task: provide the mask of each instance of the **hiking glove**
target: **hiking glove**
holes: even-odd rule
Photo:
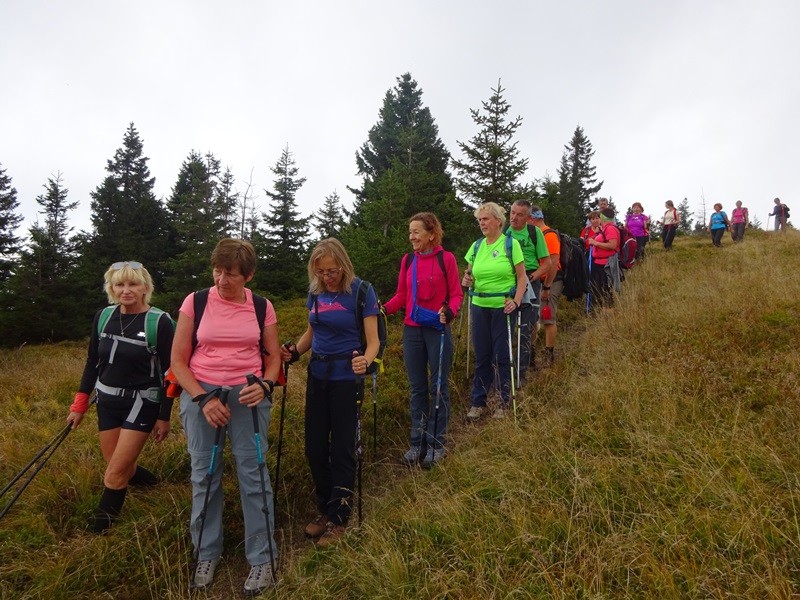
[[[452,310],[449,306],[445,305],[444,307],[443,305],[443,314],[445,315],[446,323],[449,324],[453,321],[454,317],[454,314]]]
[[[291,353],[291,357],[287,364],[292,364],[298,361],[300,357],[299,353],[297,350],[296,345],[291,345],[287,343],[283,346]]]

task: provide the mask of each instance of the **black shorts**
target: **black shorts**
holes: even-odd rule
[[[150,433],[153,429],[160,413],[160,403],[152,402],[148,400],[124,398],[107,394],[97,391],[97,400],[98,429],[102,431],[119,428]]]

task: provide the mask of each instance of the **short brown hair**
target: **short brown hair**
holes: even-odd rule
[[[418,221],[422,223],[424,230],[431,234],[437,244],[441,245],[444,234],[442,226],[435,214],[430,212],[420,212],[412,216],[409,220],[409,224],[414,221]]]
[[[212,268],[219,268],[231,271],[238,268],[240,274],[246,277],[250,277],[254,273],[256,265],[256,253],[251,243],[246,240],[235,238],[225,238],[220,240],[214,249],[211,256],[211,264]]]

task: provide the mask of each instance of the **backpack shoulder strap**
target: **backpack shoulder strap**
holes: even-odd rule
[[[506,255],[511,265],[512,271],[515,271],[515,266],[513,260],[512,254],[514,238],[509,233],[505,237],[504,246]]]
[[[446,293],[445,304],[449,305],[450,295],[449,288],[449,284],[447,276],[447,271],[445,266],[444,257],[444,249],[436,254],[438,264],[443,274],[445,282],[446,289]]]
[[[254,293],[252,294],[256,318],[258,323],[259,331],[259,344],[262,354],[267,354],[266,348],[263,345],[264,323],[266,317],[267,305],[267,299],[264,297]]]
[[[147,312],[145,316],[145,337],[148,350],[151,354],[156,354],[158,331],[158,325],[161,318],[166,314],[165,311],[155,307],[151,307]],[[170,324],[174,331],[174,323],[169,315],[167,315]]]
[[[192,341],[192,347],[195,348],[198,342],[197,337],[197,331],[207,304],[210,288],[205,288],[194,293],[193,301],[194,307],[194,325]]]
[[[110,305],[105,307],[104,307],[102,311],[98,320],[97,332],[99,337],[102,334],[110,318],[114,311],[118,307],[115,305]]]
[[[363,312],[366,301],[367,294],[371,284],[365,280],[361,279],[358,286],[356,294],[356,303],[355,308],[356,322],[360,333],[360,337],[363,339],[364,335]]]
[[[473,258],[472,264],[474,265],[475,260],[477,257],[478,252],[484,238],[482,237],[481,237],[474,243],[473,248],[472,258]]]
[[[537,234],[536,233],[536,226],[529,223],[527,225],[527,229],[530,240],[536,251]]]

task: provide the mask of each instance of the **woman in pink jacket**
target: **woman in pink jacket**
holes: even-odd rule
[[[414,252],[404,256],[401,265],[396,293],[385,305],[386,314],[391,314],[405,308],[403,339],[404,359],[410,387],[410,401],[411,423],[410,448],[404,455],[405,462],[412,465],[422,460],[423,467],[428,468],[442,459],[445,453],[444,442],[450,411],[448,380],[452,361],[452,339],[450,326],[461,304],[463,296],[456,259],[452,253],[443,249],[441,245],[444,230],[434,213],[424,212],[413,215],[409,223],[409,239]],[[438,391],[438,410],[435,409]]]

